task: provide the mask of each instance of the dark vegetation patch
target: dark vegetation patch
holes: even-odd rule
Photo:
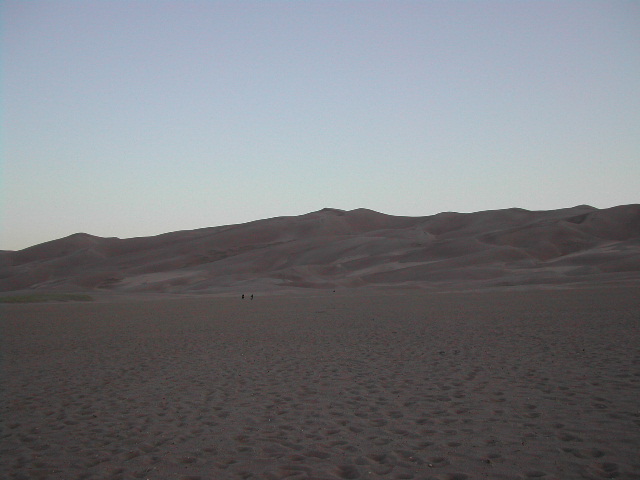
[[[0,297],[0,303],[27,303],[50,302],[88,301],[93,301],[93,299],[90,295],[82,294],[52,293],[50,294],[29,294]]]

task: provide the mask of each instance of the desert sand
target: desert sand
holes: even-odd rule
[[[151,237],[123,239],[77,234],[17,251],[0,251],[0,292],[25,290],[130,293],[219,294],[248,290],[262,293],[363,288],[414,288],[440,290],[497,288],[519,285],[619,285],[640,283],[640,203],[603,209],[583,205],[559,210],[531,211],[517,208],[469,213],[446,212],[424,217],[393,216],[365,209],[346,211],[328,208],[302,215],[267,219],[241,224],[169,233]]]
[[[445,293],[408,292],[310,296],[257,296],[252,300],[234,296],[141,300],[127,299],[68,304],[0,305],[2,381],[2,433],[0,441],[0,479],[430,479],[640,479],[640,288],[636,287]]]

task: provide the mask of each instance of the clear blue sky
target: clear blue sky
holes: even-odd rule
[[[640,201],[640,2],[634,1],[326,1],[12,1],[1,2],[2,161],[0,167],[0,249],[18,249],[78,232],[121,237],[144,236],[179,230],[243,222],[266,217],[302,214],[325,207],[348,209],[364,207],[390,214],[418,216],[447,211],[467,212],[512,207],[540,210],[588,204],[601,208]]]

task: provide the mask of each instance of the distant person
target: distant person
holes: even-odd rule
[[[243,293],[241,298],[244,299],[245,297],[245,296]]]
[[[251,294],[251,300],[253,300],[254,296],[255,295]]]

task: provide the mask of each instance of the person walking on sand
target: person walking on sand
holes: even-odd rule
[[[255,295],[251,294],[251,300],[253,300],[254,296]]]

